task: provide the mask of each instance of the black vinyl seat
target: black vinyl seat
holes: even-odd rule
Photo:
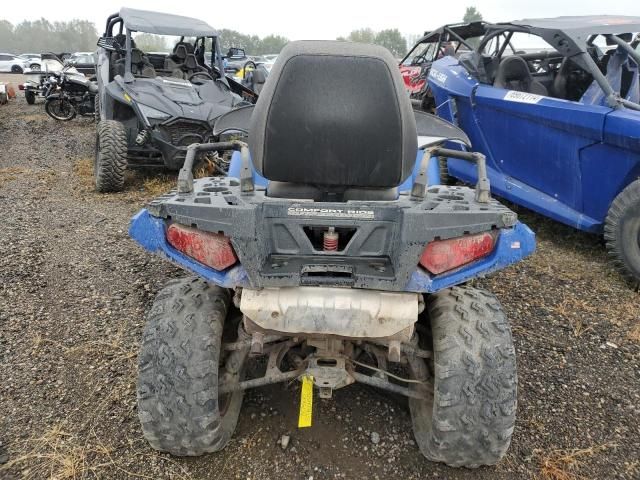
[[[131,53],[131,71],[134,76],[139,76],[153,78],[156,76],[155,69],[144,53],[140,50],[136,48],[132,48]],[[122,56],[114,63],[115,73],[114,75],[124,75],[125,67],[126,57]]]
[[[289,44],[283,49],[271,71],[252,114],[250,122],[250,149],[256,170],[270,181],[267,192],[270,197],[312,199],[317,201],[390,200],[397,198],[397,188],[412,172],[417,154],[417,138],[414,114],[395,61],[389,51],[378,46],[332,41],[297,41]]]
[[[506,57],[500,62],[493,85],[495,87],[511,90],[536,94],[546,96],[548,92],[545,86],[533,78],[527,63],[522,57],[515,55]]]

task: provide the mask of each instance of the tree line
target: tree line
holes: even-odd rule
[[[92,51],[96,49],[98,34],[94,24],[86,20],[75,19],[68,21],[51,22],[42,18],[34,21],[24,21],[15,25],[5,20],[0,20],[0,51],[19,54],[26,53]]]
[[[15,53],[23,53],[95,51],[98,33],[94,24],[86,20],[77,19],[53,22],[42,18],[34,21],[24,21],[15,25],[5,20],[0,20],[0,51]],[[246,34],[230,29],[219,30],[221,47],[223,55],[231,47],[244,48],[249,55],[277,54],[289,41],[286,37],[274,34],[263,37]],[[336,39],[356,42],[378,44],[390,50],[395,57],[402,57],[418,37],[417,35],[410,36],[409,46],[406,39],[398,29],[386,29],[376,32],[368,27],[350,32],[346,37],[340,37]],[[168,51],[173,45],[168,45],[165,38],[153,34],[141,33],[135,36],[137,46],[144,51]],[[483,15],[474,7],[467,7],[464,17],[465,22],[481,20]]]

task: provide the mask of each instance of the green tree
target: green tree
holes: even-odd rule
[[[375,35],[374,42],[375,44],[380,45],[386,48],[396,57],[401,57],[407,52],[407,46],[405,38],[403,37],[398,29],[386,29],[379,32]]]
[[[164,52],[168,50],[168,48],[165,37],[158,35],[147,33],[141,33],[135,36],[135,41],[137,48],[138,48],[145,52]]]
[[[15,51],[15,43],[14,26],[9,22],[5,20],[0,20],[0,44],[2,47],[3,51],[11,52]]]
[[[289,41],[287,38],[277,35],[268,35],[261,40],[260,47],[256,53],[256,54],[260,55],[265,54],[275,54],[279,53],[282,49]]]
[[[467,7],[465,13],[463,17],[463,22],[467,23],[479,21],[483,20],[482,14],[479,12],[475,6],[469,6],[471,7]]]
[[[337,37],[337,40],[380,45],[390,50],[393,55],[397,57],[404,55],[406,53],[407,49],[406,39],[402,36],[398,29],[386,29],[379,32],[376,32],[369,28],[363,28],[365,29],[354,30],[346,37]]]
[[[368,43],[370,44],[375,43],[376,34],[372,29],[368,28],[363,29],[355,30],[351,32],[347,38],[348,41],[362,43]]]

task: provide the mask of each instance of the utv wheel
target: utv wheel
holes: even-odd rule
[[[125,128],[121,123],[113,120],[106,120],[98,123],[97,127],[96,150],[94,164],[94,171],[96,190],[99,192],[112,192],[121,191],[124,186],[124,177],[127,164],[127,137]]]
[[[640,180],[636,180],[627,186],[614,200],[609,210],[605,221],[604,236],[607,248],[614,265],[633,288],[638,289],[640,285]]]
[[[210,285],[199,279],[191,277],[170,282],[157,296],[148,317],[139,356],[138,391],[138,412],[144,435],[154,449],[182,456],[194,456],[223,449],[229,441],[236,427],[243,396],[242,390],[219,397],[218,388],[222,332],[230,301],[229,291]]]
[[[515,353],[508,322],[496,297],[487,292],[468,287],[456,287],[430,296],[427,303],[431,327],[431,339],[420,339],[426,343],[432,341],[434,359],[431,374],[433,378],[433,391],[427,400],[409,399],[415,438],[421,451],[427,459],[456,467],[475,468],[482,465],[493,465],[503,457],[509,446],[515,423],[517,380]],[[425,362],[412,362],[411,367],[416,378],[429,378]]]
[[[25,93],[25,97],[26,101],[29,105],[33,105],[35,103],[36,99],[35,93],[31,91],[26,91]]]

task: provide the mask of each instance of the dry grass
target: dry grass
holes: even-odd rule
[[[14,446],[25,452],[3,465],[0,469],[0,473],[19,470],[23,480],[75,480],[89,478],[110,478],[115,470],[120,473],[126,478],[147,479],[155,479],[155,477],[130,471],[122,465],[118,455],[114,454],[116,449],[103,444],[93,428],[88,438],[82,438],[75,434],[69,433],[62,424],[57,424],[40,436],[27,439],[19,445]],[[154,456],[160,461],[165,461],[172,466],[171,478],[186,480],[193,478],[176,461],[168,457],[159,455],[139,453],[135,456]]]
[[[4,184],[17,179],[22,175],[33,173],[30,169],[19,167],[8,167],[6,168],[0,168],[0,186],[1,188]]]
[[[177,178],[177,174],[155,173],[151,170],[144,171],[128,171],[125,181],[125,189],[123,195],[134,196],[140,200],[149,200],[168,192],[176,187]],[[93,159],[80,159],[74,164],[73,171],[74,175],[79,179],[81,185],[85,191],[94,191],[93,166]],[[203,165],[196,169],[194,173],[194,178],[200,178],[212,175],[214,170],[213,163],[207,160]]]
[[[94,371],[88,370],[74,380],[94,387],[94,392],[87,391],[85,399],[78,408],[85,413],[82,422],[62,421],[40,435],[8,445],[13,457],[5,464],[0,466],[0,478],[18,472],[22,480],[76,480],[90,478],[112,478],[115,472],[128,479],[155,479],[156,477],[127,470],[127,464],[143,465],[153,456],[157,462],[166,464],[166,469],[172,478],[187,480],[191,478],[185,467],[171,457],[145,449],[122,454],[123,444],[132,447],[131,440],[122,439],[115,445],[105,444],[98,434],[105,419],[110,414],[113,404],[126,405],[135,395],[135,382],[137,347],[126,340],[125,333],[129,325],[123,324],[109,341],[93,341],[70,347],[36,333],[33,339],[33,349],[45,344],[56,345],[72,363],[72,358],[82,356],[101,363],[125,363],[126,374],[113,381],[106,390],[101,388],[101,384],[93,379]],[[135,415],[134,407],[130,405],[120,414]],[[130,459],[136,457],[135,463]]]
[[[73,168],[73,173],[75,177],[79,179],[81,186],[88,190],[93,188],[93,159],[80,159],[74,163]]]
[[[540,470],[543,478],[550,480],[582,480],[586,478],[577,473],[585,459],[599,453],[618,446],[612,443],[606,443],[604,444],[581,449],[560,449],[554,450],[541,457]],[[535,452],[540,455],[539,451]]]
[[[637,322],[634,326],[633,325],[627,336],[628,339],[635,342],[640,343],[640,320],[638,320],[638,324]]]

